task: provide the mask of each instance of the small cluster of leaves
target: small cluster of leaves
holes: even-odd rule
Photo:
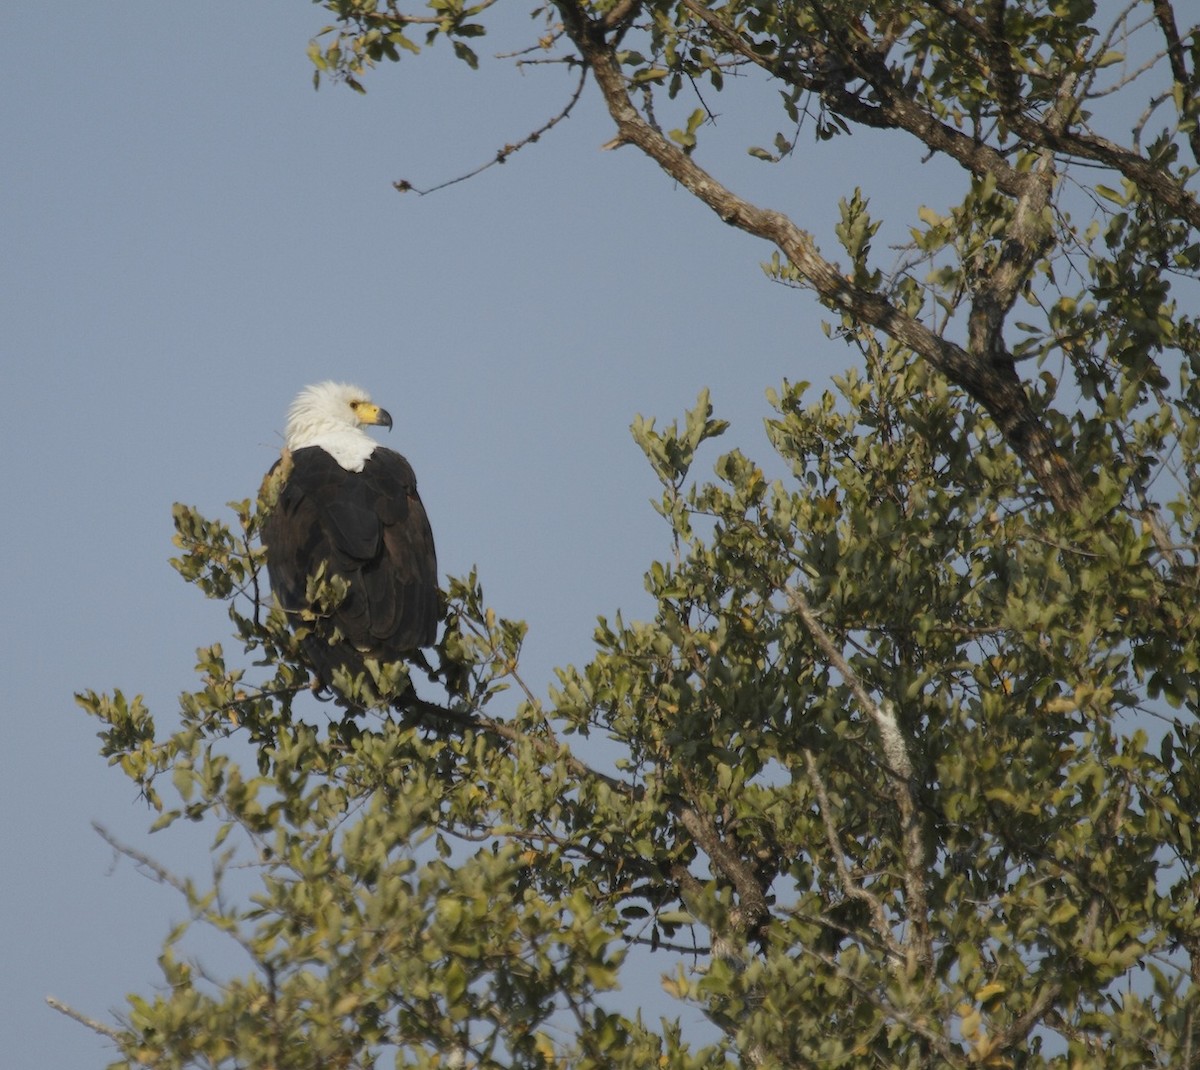
[[[496,0],[485,0],[477,4],[467,4],[460,0],[428,0],[428,14],[408,16],[397,11],[393,5],[379,5],[373,0],[321,0],[322,4],[338,21],[322,28],[309,44],[308,55],[314,67],[313,84],[318,88],[323,74],[346,84],[357,92],[366,93],[360,77],[383,60],[398,62],[404,53],[420,54],[421,45],[414,37],[414,31],[422,31],[425,45],[433,45],[440,37],[449,40],[456,56],[471,68],[478,67],[479,57],[467,42],[485,35],[485,26],[477,20]]]

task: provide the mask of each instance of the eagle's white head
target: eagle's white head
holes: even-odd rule
[[[392,428],[392,420],[387,411],[372,403],[367,392],[353,385],[327,381],[303,389],[290,406],[285,433],[285,446],[292,451],[317,445],[330,453],[342,467],[350,471],[360,471],[378,443],[362,429],[364,425],[380,425]]]

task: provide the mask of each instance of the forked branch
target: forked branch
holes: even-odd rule
[[[1035,413],[1008,353],[976,353],[944,338],[876,292],[854,285],[838,267],[820,254],[811,236],[783,213],[755,206],[726,188],[643,117],[629,95],[627,82],[604,24],[593,20],[575,0],[556,0],[566,31],[591,71],[619,132],[614,144],[633,144],[658,164],[662,170],[715,212],[725,222],[775,245],[826,305],[877,329],[920,356],[986,408],[1007,441],[1059,510],[1075,508],[1083,499],[1083,484]]]

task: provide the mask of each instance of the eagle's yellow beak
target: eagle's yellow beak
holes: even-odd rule
[[[379,406],[369,402],[357,402],[353,407],[357,418],[361,424],[384,426],[390,430],[393,425],[392,418],[388,412]]]

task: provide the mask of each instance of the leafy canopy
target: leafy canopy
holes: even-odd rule
[[[385,666],[342,690],[391,697],[360,717],[312,705],[296,640],[265,597],[258,531],[274,487],[219,521],[176,507],[180,574],[229,606],[237,658],[215,645],[198,652],[199,683],[162,728],[137,699],[86,691],[79,702],[103,722],[104,749],[162,816],[212,821],[216,880],[208,889],[172,877],[193,916],[241,945],[250,965],[245,976],[211,977],[169,936],[158,995],[132,998],[116,1030],[121,1067],[548,1066],[1189,1066],[1200,1057],[1196,813],[1200,792],[1197,500],[1200,496],[1200,342],[1188,306],[1197,294],[1198,36],[1164,0],[1101,12],[1087,0],[768,3],[561,2],[537,8],[531,47],[580,79],[543,131],[574,106],[584,82],[599,89],[617,133],[728,222],[772,243],[769,274],[816,295],[857,364],[822,390],[786,381],[771,393],[770,464],[714,448],[725,427],[703,395],[680,422],[636,421],[632,431],[659,480],[665,553],[645,574],[656,609],[650,620],[599,619],[591,662],[560,670],[544,698],[520,674],[523,625],[494,614],[475,575],[449,581],[446,627],[429,681],[417,666]],[[962,170],[957,204],[918,207],[900,264],[885,271],[871,245],[879,227],[861,193],[848,190],[835,225],[839,260],[822,253],[800,221],[748,202],[699,165],[707,118],[700,93],[732,91],[737,74],[779,89],[781,133],[755,156],[782,163],[801,141],[898,130]],[[418,14],[364,0],[325,1],[336,21],[313,40],[316,70],[360,88],[369,67],[447,40],[469,65],[499,5],[434,0]],[[679,1012],[651,1022],[619,989],[649,965]]]

